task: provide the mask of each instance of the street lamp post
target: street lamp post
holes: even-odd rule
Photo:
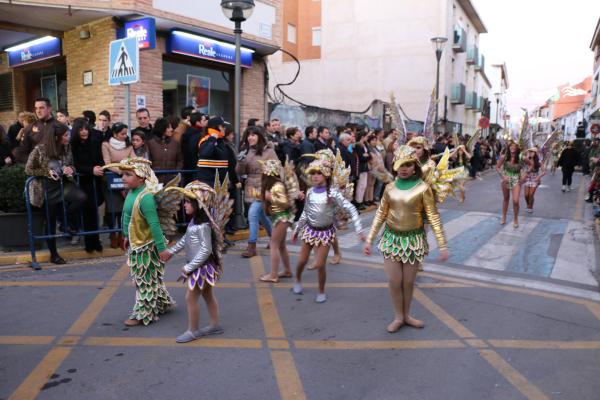
[[[241,132],[241,37],[242,33],[241,24],[251,16],[255,5],[253,0],[222,0],[220,5],[225,16],[235,24],[234,32],[235,40],[235,59],[234,82],[235,87],[234,98],[234,117],[235,143],[236,149],[239,149]],[[237,229],[243,229],[246,225],[243,213],[242,197],[240,189],[236,190],[235,209],[232,221],[233,225]]]
[[[436,76],[436,98],[435,121],[435,129],[437,132],[438,119],[439,115],[438,111],[439,93],[439,82],[440,66],[440,62],[443,50],[446,43],[448,39],[444,37],[435,37],[430,39],[435,49],[435,53],[437,61]]]
[[[499,92],[495,93],[494,94],[496,102],[496,113],[495,124],[496,124],[494,136],[494,138],[499,129],[498,119],[499,117],[499,102],[501,97],[501,93]]]

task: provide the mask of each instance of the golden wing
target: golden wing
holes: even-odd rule
[[[178,187],[181,180],[181,175],[177,174],[174,178],[169,181],[161,190],[154,195],[157,206],[157,212],[162,230],[167,238],[170,238],[176,235],[177,231],[176,221],[175,217],[180,208],[183,193],[177,190],[165,190],[168,188]]]
[[[286,161],[283,168],[284,172],[284,177],[283,182],[286,189],[289,204],[292,211],[294,214],[296,211],[296,207],[295,202],[299,195],[300,189],[298,178],[295,172],[295,167],[293,162],[289,160],[289,157],[286,157]]]
[[[468,141],[466,145],[467,151],[472,154],[473,148],[474,143],[478,140],[481,135],[482,131],[481,129],[480,129],[475,132],[475,133]]]
[[[448,169],[449,164],[450,152],[447,146],[442,157],[439,161],[436,167],[437,172],[438,171],[444,171]]]
[[[222,183],[219,181],[218,174],[216,174],[214,186],[215,194],[213,202],[210,209],[213,219],[223,234],[225,226],[228,222],[233,211],[233,206],[234,200],[230,199],[229,190],[229,177],[227,173]]]

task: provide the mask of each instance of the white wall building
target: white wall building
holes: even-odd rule
[[[470,0],[329,0],[321,2],[320,54],[317,58],[301,59],[301,70],[294,84],[283,88],[287,94],[303,103],[320,107],[350,111],[365,110],[375,99],[389,101],[392,91],[410,119],[423,121],[430,95],[436,81],[436,63],[435,52],[430,39],[439,36],[448,37],[440,65],[440,89],[439,118],[448,120],[447,129],[473,133],[487,101],[493,101],[490,82],[485,75],[485,58],[478,46],[480,34],[488,32]],[[270,57],[270,90],[277,84],[291,81],[297,70],[297,64],[279,53]]]

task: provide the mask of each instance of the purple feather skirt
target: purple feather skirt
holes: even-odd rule
[[[210,286],[214,288],[216,281],[221,277],[216,267],[212,261],[208,261],[208,262],[197,269],[190,274],[188,280],[188,286],[190,290],[193,290],[196,285],[201,291],[205,287],[205,283]]]
[[[329,246],[336,236],[336,228],[332,226],[324,228],[316,228],[306,224],[302,231],[301,237],[304,242],[313,246]]]

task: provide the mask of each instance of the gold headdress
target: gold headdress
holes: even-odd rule
[[[152,162],[144,158],[138,157],[131,158],[127,158],[120,161],[122,162],[108,164],[103,166],[102,169],[113,168],[117,168],[121,170],[127,170],[132,171],[139,177],[145,180],[146,187],[151,193],[155,194],[161,190],[163,186],[158,180],[151,167]]]
[[[418,158],[417,158],[415,149],[413,147],[406,145],[400,145],[394,152],[393,166],[393,170],[396,171],[403,165],[409,163],[418,163]]]
[[[309,156],[317,158],[312,161],[306,169],[305,172],[308,175],[316,172],[320,172],[322,174],[326,177],[331,177],[335,161],[335,157],[333,153],[330,149],[321,150],[314,154],[306,154],[302,157],[307,157]]]
[[[407,144],[409,146],[414,147],[412,146],[418,145],[422,146],[425,150],[429,150],[430,149],[430,145],[427,139],[423,136],[416,136],[411,139]]]
[[[272,176],[281,178],[281,171],[282,167],[281,162],[277,159],[270,159],[268,160],[258,160],[262,167],[262,174],[268,176]]]

